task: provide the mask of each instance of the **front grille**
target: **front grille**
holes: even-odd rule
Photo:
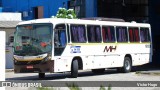
[[[28,65],[33,64],[31,65],[39,64],[43,61],[40,60],[38,61],[19,61],[15,62],[15,65]]]

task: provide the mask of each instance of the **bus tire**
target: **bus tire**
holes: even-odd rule
[[[131,59],[129,57],[125,57],[123,65],[122,70],[123,73],[127,73],[131,71],[132,65]]]
[[[74,60],[72,61],[71,72],[71,77],[73,78],[77,78],[78,76],[78,60]]]
[[[95,73],[104,73],[105,69],[104,68],[102,69],[92,69],[92,72]]]
[[[45,78],[45,73],[39,73],[39,78]]]

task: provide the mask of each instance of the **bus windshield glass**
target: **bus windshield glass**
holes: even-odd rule
[[[16,55],[25,56],[23,55],[27,56],[31,56],[43,54],[51,52],[52,44],[52,24],[34,24],[30,25],[28,24],[26,25],[20,25],[16,27],[15,37],[14,44],[14,54]]]

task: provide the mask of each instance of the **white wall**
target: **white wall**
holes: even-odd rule
[[[21,13],[0,13],[0,20],[3,21],[21,21],[22,20],[21,15]]]
[[[5,81],[5,32],[4,31],[0,31],[0,53],[1,57],[0,55],[0,62],[1,60],[0,65],[0,81]],[[0,90],[5,90],[5,87],[0,87]]]
[[[9,37],[14,35],[14,33],[15,29],[13,28],[10,29],[2,28],[1,27],[0,31],[4,31],[6,33],[5,37],[5,50],[6,56],[5,54],[6,62],[6,69],[13,69],[13,48],[12,47],[13,43],[10,43],[8,46],[6,43],[10,42],[9,41]]]

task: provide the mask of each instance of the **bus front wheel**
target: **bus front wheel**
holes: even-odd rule
[[[39,78],[45,78],[45,73],[39,73]]]
[[[74,60],[72,61],[71,72],[71,77],[73,78],[77,78],[78,76],[78,60]]]

